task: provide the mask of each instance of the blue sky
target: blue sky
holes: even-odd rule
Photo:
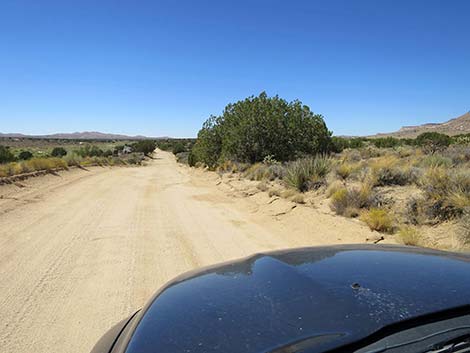
[[[394,130],[403,125],[446,120],[464,113],[470,109],[470,1],[356,0],[301,1],[253,0],[173,1],[3,0],[0,4],[0,132],[47,133],[92,130],[153,136],[194,136],[209,114],[220,114],[226,104],[264,91],[290,100],[299,99],[317,113],[323,114],[329,128],[336,134],[360,135]]]

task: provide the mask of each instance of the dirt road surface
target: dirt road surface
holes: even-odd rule
[[[15,186],[1,187],[0,197],[0,352],[73,353],[89,352],[96,340],[112,325],[141,307],[160,286],[180,273],[202,266],[245,256],[262,251],[308,245],[363,241],[367,230],[361,225],[326,215],[306,216],[300,206],[296,208],[286,201],[273,202],[265,193],[254,200],[237,196],[231,186],[221,185],[215,174],[193,171],[177,164],[171,154],[158,151],[154,160],[144,167],[128,168],[96,168],[89,171],[76,170],[56,176],[39,177]]]

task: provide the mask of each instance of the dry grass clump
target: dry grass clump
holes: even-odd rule
[[[458,223],[459,226],[458,237],[461,243],[464,247],[470,246],[470,209],[466,209]]]
[[[303,204],[305,203],[305,200],[303,195],[295,190],[291,189],[287,189],[289,190],[286,190],[281,193],[281,197],[282,197],[296,203]]]
[[[339,180],[335,180],[329,184],[326,190],[326,196],[329,198],[337,191],[343,188],[344,188],[344,183]]]
[[[418,229],[414,227],[408,226],[404,226],[399,229],[397,236],[402,243],[406,245],[417,246],[421,244],[422,242],[422,236]]]
[[[65,161],[59,158],[34,158],[24,161],[16,162],[0,165],[0,177],[6,177],[24,173],[27,173],[37,171],[48,171],[62,169],[67,169],[67,165]]]
[[[332,159],[327,156],[319,155],[314,158],[306,158],[297,160],[288,164],[284,178],[285,183],[290,187],[302,192],[306,191],[309,189],[317,187],[323,183],[327,174],[329,173],[332,163]]]
[[[220,173],[235,173],[239,171],[239,167],[238,164],[230,160],[227,160],[225,161],[217,167],[216,171]]]
[[[416,182],[418,175],[418,170],[400,159],[394,155],[389,155],[375,159],[370,163],[371,177],[375,186],[400,185],[408,185]]]
[[[448,168],[452,167],[453,164],[452,159],[443,156],[439,154],[431,154],[433,155],[428,155],[422,159],[420,165],[423,167],[428,168],[443,167]]]
[[[447,169],[443,167],[432,167],[427,170],[419,181],[419,185],[423,189],[424,193],[423,209],[427,217],[431,219],[446,220],[461,216],[466,209],[470,206],[470,171],[467,169]]]
[[[268,194],[270,198],[271,197],[275,196],[280,197],[282,192],[281,191],[280,189],[270,189]]]
[[[344,161],[338,165],[335,169],[336,174],[340,179],[345,180],[349,178],[358,172],[361,168],[361,164],[359,163],[351,163]]]
[[[360,219],[368,225],[370,229],[381,232],[385,232],[389,233],[393,231],[394,219],[390,212],[384,209],[376,208],[371,208],[370,210],[364,211],[361,215]]]
[[[373,202],[374,195],[370,186],[371,185],[363,184],[359,187],[348,188],[343,187],[335,191],[331,196],[331,201],[330,206],[335,213],[341,215],[352,217],[358,216],[360,209],[367,208],[371,206]]]
[[[268,190],[268,186],[266,182],[264,181],[263,181],[259,183],[258,182],[257,189],[259,189],[259,190],[264,192]]]
[[[284,177],[285,169],[282,165],[278,164],[273,164],[269,165],[264,163],[255,163],[248,168],[244,173],[245,177],[251,180],[255,180],[259,181],[264,180],[268,180],[272,181],[276,179],[281,179]]]

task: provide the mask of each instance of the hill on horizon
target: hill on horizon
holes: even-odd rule
[[[374,138],[385,137],[408,138],[414,138],[422,133],[429,132],[436,132],[446,134],[450,136],[462,134],[470,133],[470,111],[456,118],[454,118],[442,123],[428,123],[420,125],[412,126],[404,126],[395,132],[385,133],[380,133],[367,137]]]
[[[131,136],[120,134],[105,133],[93,131],[83,131],[85,132],[63,133],[59,133],[44,135],[29,135],[18,133],[0,133],[0,138],[27,138],[50,139],[59,139],[82,140],[131,140],[148,139],[152,138],[140,135],[135,136]]]

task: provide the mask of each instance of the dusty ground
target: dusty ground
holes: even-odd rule
[[[110,326],[138,309],[166,281],[187,270],[268,250],[322,244],[362,242],[375,235],[357,221],[333,216],[322,210],[298,205],[257,190],[252,183],[221,179],[214,173],[195,171],[177,164],[171,154],[157,151],[156,158],[145,167],[125,168],[96,168],[88,171],[78,170],[30,179],[19,184],[0,187],[0,352],[70,352],[88,352],[96,341]]]

